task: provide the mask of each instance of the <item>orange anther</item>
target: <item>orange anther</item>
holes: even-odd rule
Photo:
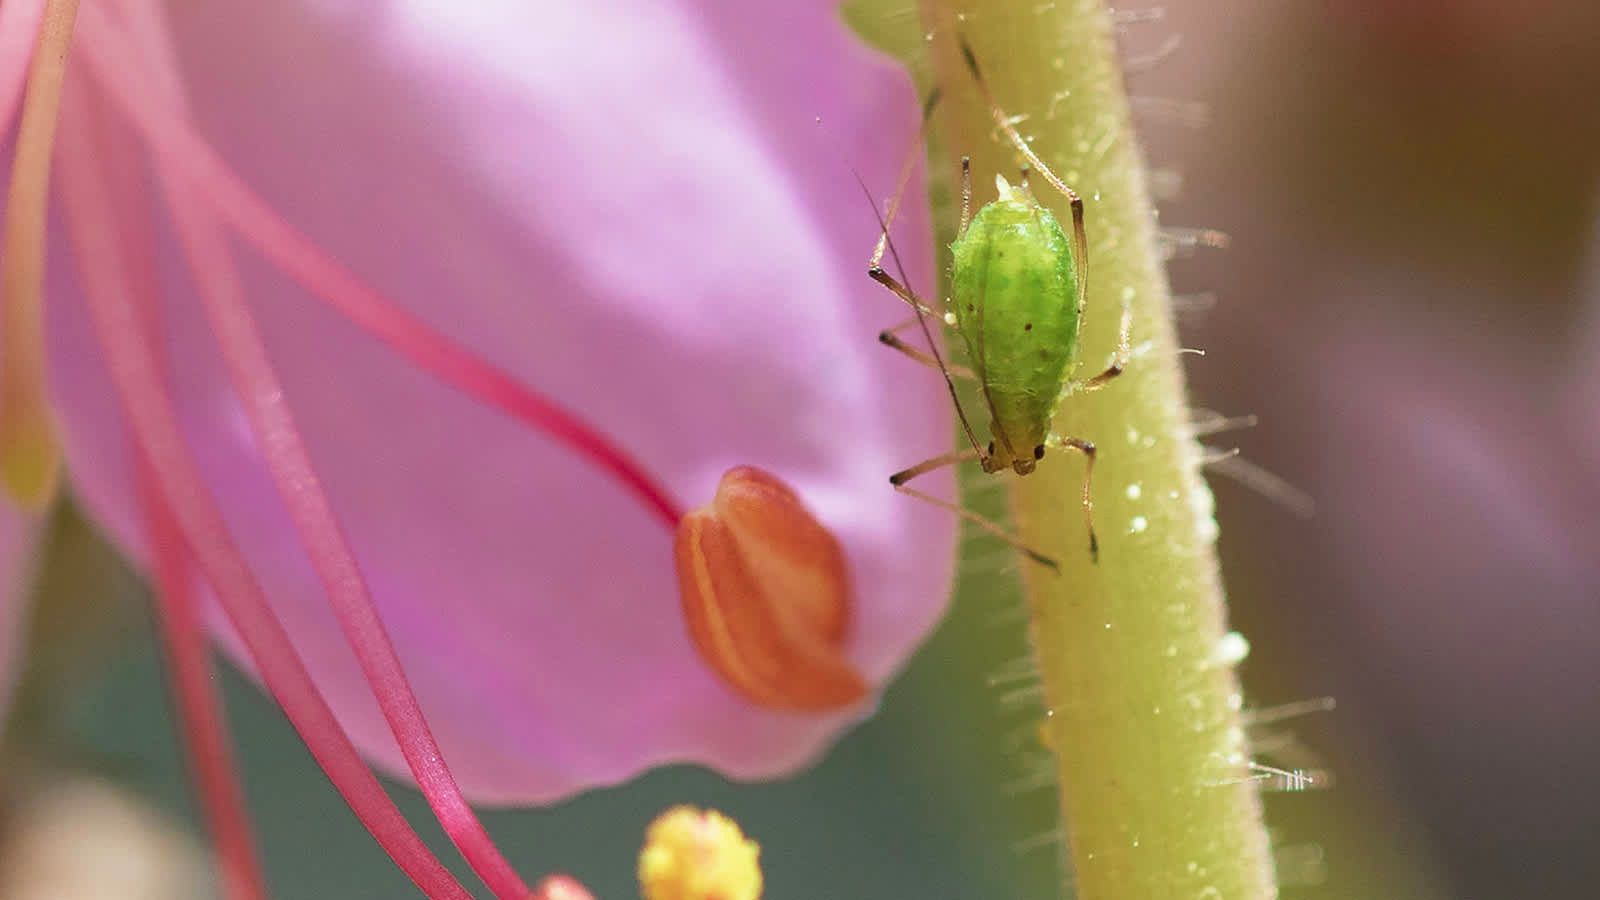
[[[808,511],[793,490],[773,474],[743,465],[725,473],[711,504],[688,513],[678,525],[675,553],[683,609],[691,637],[701,656],[729,686],[756,704],[775,710],[822,711],[848,706],[867,696],[869,685],[843,653],[853,597],[843,551],[835,537]]]

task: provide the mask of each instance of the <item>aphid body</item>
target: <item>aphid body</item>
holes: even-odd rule
[[[1037,562],[1055,568],[1058,563],[1031,549],[996,524],[955,505],[907,486],[913,479],[944,466],[977,460],[986,473],[1030,474],[1049,449],[1074,450],[1086,459],[1082,498],[1091,559],[1099,557],[1093,522],[1092,473],[1097,451],[1092,441],[1056,433],[1052,424],[1062,399],[1075,392],[1099,390],[1121,374],[1130,357],[1131,309],[1123,296],[1116,354],[1109,367],[1087,379],[1074,374],[1087,292],[1087,243],[1082,199],[1037,156],[996,102],[969,47],[962,40],[961,53],[1000,130],[1027,162],[1015,187],[996,174],[997,197],[972,214],[972,177],[969,159],[962,159],[961,223],[952,245],[951,284],[943,320],[962,337],[971,370],[947,364],[926,322],[936,313],[902,281],[888,274],[880,264],[886,250],[893,253],[888,231],[914,159],[909,156],[887,215],[880,216],[881,236],[870,260],[868,274],[915,310],[916,318],[880,333],[879,341],[940,372],[947,384],[969,448],[936,456],[889,476],[895,489],[950,510],[1016,545]],[[982,444],[964,411],[952,377],[975,379],[990,415],[990,442]],[[1071,211],[1070,229],[1034,197],[1028,181],[1035,172],[1067,200]],[[909,344],[895,333],[915,323],[924,334],[927,352]],[[925,123],[938,100],[937,91],[924,108]]]
[[[1056,217],[1034,199],[1025,184],[1014,188],[997,175],[998,198],[982,207],[952,244],[951,312],[990,410],[992,444],[982,461],[985,471],[996,472],[1008,467],[1022,475],[1030,473],[1045,450],[1045,441],[1077,353],[1082,296],[1072,244]]]

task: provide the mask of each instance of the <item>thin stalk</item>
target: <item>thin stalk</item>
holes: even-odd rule
[[[1045,731],[1057,755],[1061,799],[1078,895],[1086,900],[1266,900],[1276,895],[1269,848],[1240,715],[1241,693],[1234,669],[1245,645],[1227,632],[1210,492],[1200,476],[1201,449],[1185,428],[1189,412],[1152,204],[1134,137],[1110,19],[1100,0],[928,1],[938,82],[946,87],[945,142],[954,154],[972,154],[981,198],[996,172],[1014,179],[1020,160],[1002,140],[957,48],[957,33],[969,42],[997,98],[1035,150],[1086,202],[1091,274],[1079,376],[1103,369],[1112,354],[1120,301],[1132,303],[1134,357],[1126,372],[1101,391],[1067,397],[1054,424],[1060,433],[1094,441],[1100,449],[1093,494],[1101,547],[1099,564],[1091,564],[1079,501],[1084,461],[1075,455],[1056,454],[1026,478],[1012,478],[1013,504],[1023,542],[1063,562],[1061,574],[1024,563],[1024,579],[1049,716]],[[1035,191],[1065,219],[1065,202],[1036,180]]]

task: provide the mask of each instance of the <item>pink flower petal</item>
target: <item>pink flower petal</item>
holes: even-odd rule
[[[859,46],[825,5],[738,4],[704,14],[691,4],[586,4],[580,12],[505,3],[439,10],[418,1],[361,12],[327,4],[190,6],[175,10],[190,92],[203,129],[253,187],[336,257],[440,330],[578,411],[640,457],[690,506],[707,500],[727,467],[753,462],[789,480],[847,548],[860,599],[851,658],[879,683],[895,671],[939,618],[947,596],[954,524],[946,514],[893,494],[886,474],[949,446],[949,413],[939,380],[875,344],[877,330],[903,317],[903,307],[863,274],[877,225],[848,168],[886,195],[917,126],[916,100],[904,75]],[[241,267],[294,412],[449,761],[469,794],[490,802],[543,801],[668,761],[698,760],[739,778],[778,775],[812,760],[848,718],[782,715],[753,708],[716,679],[692,651],[678,610],[669,533],[625,491],[563,448],[421,374],[247,253]],[[354,738],[387,770],[405,771],[251,443],[163,221],[168,327],[181,412],[201,464],[294,640]],[[134,556],[143,558],[124,428],[92,346],[72,271],[57,264],[50,326],[54,384],[74,480],[90,507]],[[910,201],[896,230],[915,284],[932,284],[926,207]]]

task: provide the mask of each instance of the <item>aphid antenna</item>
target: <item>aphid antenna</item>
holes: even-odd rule
[[[889,240],[889,229],[898,214],[899,208],[921,149],[925,146],[928,127],[933,113],[941,101],[942,90],[935,85],[923,103],[917,139],[903,161],[898,172],[894,191],[887,210],[881,221],[882,229],[872,257],[872,265],[876,266],[881,259],[886,245]],[[852,167],[852,172],[865,191],[865,184],[858,171]],[[903,281],[907,281],[903,269],[900,274]]]
[[[930,119],[941,98],[941,92],[935,88],[924,103],[918,136],[901,167],[895,191],[886,214],[880,211],[877,203],[859,171],[850,165],[851,173],[867,200],[879,225],[881,234],[869,261],[868,275],[915,310],[918,325],[927,343],[929,353],[942,376],[964,432],[973,451],[980,459],[984,453],[962,405],[950,371],[927,320],[930,311],[910,287],[906,270],[890,233],[890,227],[901,202],[917,157],[922,148]],[[890,276],[880,265],[886,249],[900,279]],[[890,332],[882,332],[879,340],[893,347],[893,341],[883,339]]]
[[[990,130],[991,139],[1005,136],[1005,130],[1008,126],[1013,129],[1025,124],[1029,120],[1030,116],[1026,114],[1008,115],[1005,120],[996,127]],[[1054,101],[1047,112],[1047,117],[1053,116],[1054,106]],[[1058,96],[1065,97],[1070,95],[1064,94]]]

